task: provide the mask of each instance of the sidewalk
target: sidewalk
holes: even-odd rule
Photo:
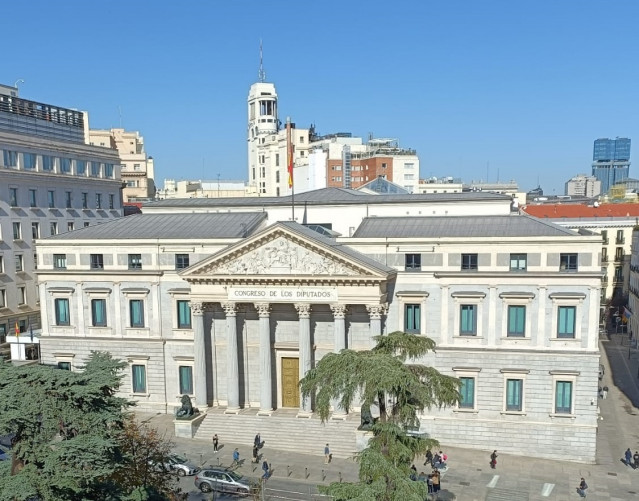
[[[605,375],[600,385],[609,387],[607,399],[597,399],[600,407],[600,424],[597,442],[597,465],[545,460],[500,454],[496,470],[489,467],[489,452],[449,447],[442,443],[442,448],[448,455],[448,469],[442,479],[441,499],[456,499],[460,501],[531,501],[580,499],[576,491],[580,478],[584,477],[589,486],[587,498],[599,501],[623,501],[639,498],[639,472],[624,465],[620,460],[626,448],[639,451],[639,410],[633,401],[639,402],[639,354],[632,350],[628,360],[627,337],[625,346],[618,334],[613,334],[609,339],[604,335],[600,341],[601,361],[605,368]],[[268,436],[262,436],[267,445],[260,451],[271,465],[274,477],[318,484],[339,481],[357,481],[359,468],[352,459],[335,458],[331,464],[325,466],[322,451],[313,451],[317,454],[278,451],[270,446],[273,442]],[[174,437],[172,415],[146,415],[138,414],[139,418],[166,432],[166,436],[175,442],[177,451],[185,454],[198,465],[231,465],[233,449],[237,446],[244,462],[240,468],[241,473],[254,477],[261,475],[261,467],[250,463],[253,437],[248,435],[244,444],[227,443],[220,437],[220,452],[214,455],[211,442]],[[418,472],[427,469],[419,459],[415,462]]]

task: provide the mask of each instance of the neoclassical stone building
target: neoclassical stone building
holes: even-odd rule
[[[472,195],[456,198],[456,215],[396,215],[407,212],[432,214],[444,200],[436,195],[413,197],[415,206],[398,211],[386,196],[378,198],[393,209],[384,217],[380,206],[370,207],[349,236],[339,236],[324,217],[331,202],[304,212],[305,223],[276,220],[265,201],[261,211],[223,211],[212,204],[205,212],[199,199],[197,212],[189,211],[187,202],[127,218],[44,240],[39,251],[39,278],[44,330],[41,340],[43,360],[75,371],[92,350],[107,350],[130,364],[124,379],[124,395],[136,400],[141,410],[172,413],[183,393],[191,395],[200,409],[208,411],[200,430],[210,430],[209,421],[219,429],[225,414],[230,417],[251,410],[254,420],[277,420],[283,416],[313,417],[313,400],[301,400],[297,383],[326,353],[371,348],[375,337],[398,329],[434,338],[438,349],[421,361],[461,380],[461,400],[455,408],[432,410],[422,416],[422,431],[448,444],[583,461],[594,461],[597,423],[598,319],[600,277],[600,237],[586,232],[578,233],[529,216],[505,214],[500,206],[495,215],[475,215],[486,200]],[[340,204],[335,226],[352,225],[362,208],[361,204]],[[366,195],[360,203],[375,206],[375,195]],[[293,432],[282,426],[280,441]],[[343,417],[344,410],[335,408],[333,418]],[[398,194],[397,204],[409,203]]]

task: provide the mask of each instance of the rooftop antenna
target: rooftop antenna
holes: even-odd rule
[[[265,82],[266,76],[263,66],[263,56],[262,45],[262,41],[260,38],[260,64],[258,74],[258,78],[261,83]]]

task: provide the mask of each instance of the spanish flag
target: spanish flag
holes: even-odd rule
[[[16,320],[15,325],[15,333],[16,337],[19,337],[20,332],[18,323]]]

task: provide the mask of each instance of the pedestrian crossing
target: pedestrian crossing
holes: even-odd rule
[[[486,501],[528,501],[529,497],[529,493],[514,489],[498,488],[497,486],[501,475],[493,475],[490,481],[485,486],[490,489],[486,497]],[[555,484],[551,483],[544,483],[539,494],[543,497],[548,497],[552,494]]]

